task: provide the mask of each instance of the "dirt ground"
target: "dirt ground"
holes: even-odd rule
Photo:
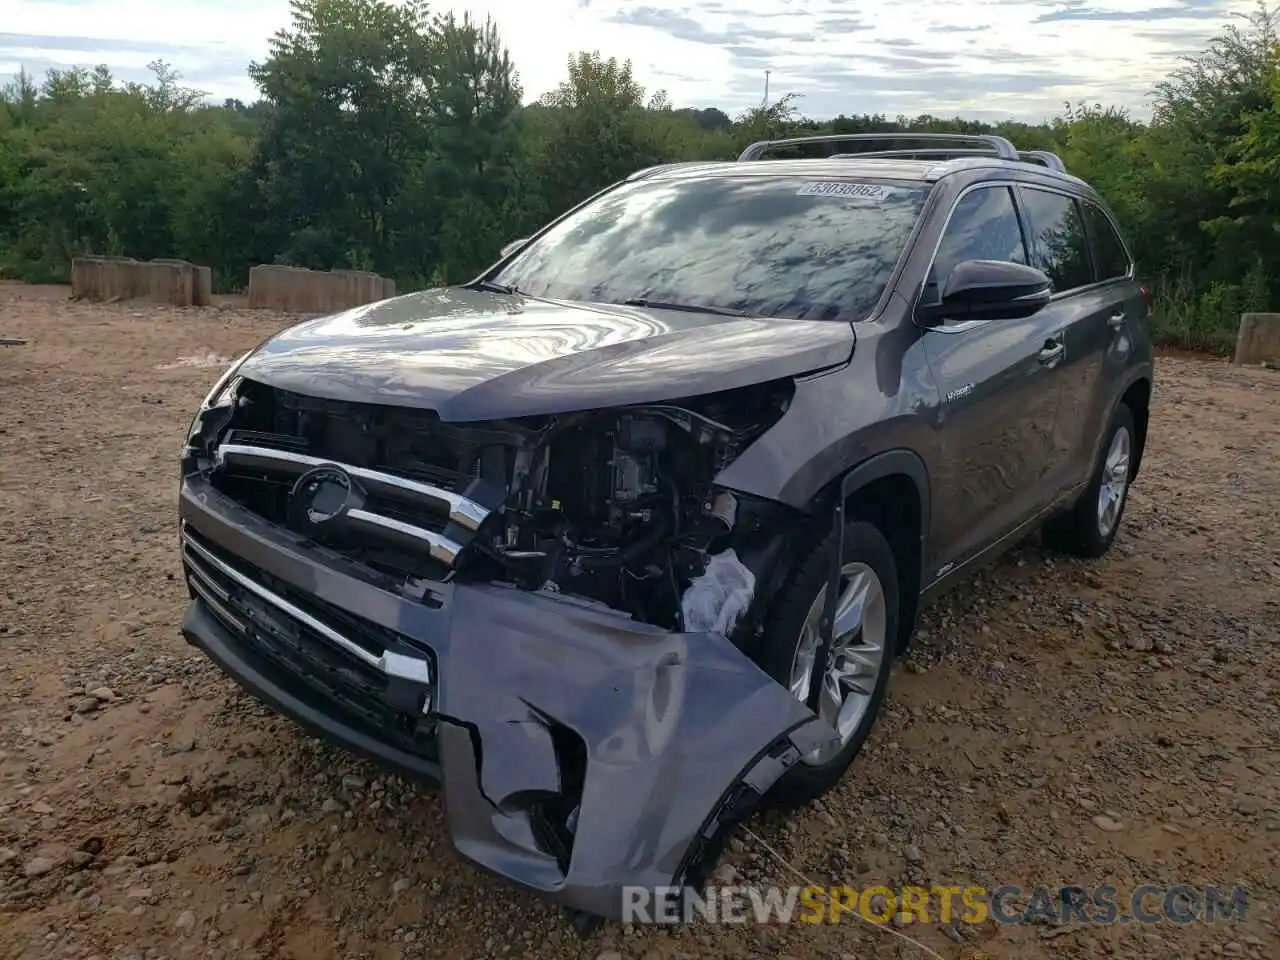
[[[1246,918],[1209,924],[975,926],[935,921],[901,928],[921,946],[847,916],[836,926],[695,923],[678,929],[606,927],[585,942],[543,901],[479,873],[451,850],[438,793],[413,787],[311,739],[253,702],[183,641],[177,628],[187,596],[180,577],[175,516],[178,448],[197,401],[226,363],[290,320],[229,305],[201,310],[68,303],[64,289],[0,284],[0,335],[30,340],[0,351],[0,958],[170,958],[651,958],[706,957],[857,958],[1278,958],[1280,948],[1280,373],[1185,358],[1161,359],[1147,457],[1114,551],[1098,563],[1053,558],[1031,542],[925,613],[917,645],[896,671],[882,721],[839,789],[813,810],[761,817],[733,844],[725,877],[751,883],[798,883],[761,840],[817,884],[1114,885],[1122,895],[1143,883],[1247,888]]]

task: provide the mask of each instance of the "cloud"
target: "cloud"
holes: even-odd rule
[[[838,113],[935,114],[1036,120],[1058,113],[1067,99],[1114,104],[1145,114],[1149,90],[1183,54],[1198,48],[1234,14],[1252,10],[1253,0],[867,0],[718,0],[667,2],[660,0],[471,0],[460,5],[441,0],[431,8],[493,17],[508,45],[529,99],[548,91],[564,77],[568,56],[583,49],[632,60],[637,77],[650,89],[665,88],[676,105],[716,106],[731,114],[760,103],[768,69],[771,97],[794,91],[801,111],[818,118]],[[210,96],[252,99],[257,95],[246,73],[249,62],[266,57],[270,35],[290,22],[289,0],[5,0],[4,34],[0,34],[0,79],[24,66],[35,74],[51,67],[105,63],[122,79],[147,79],[146,63],[163,58]]]
[[[1226,16],[1231,5],[1217,0],[1184,0],[1175,4],[1131,9],[1104,9],[1087,3],[1083,0],[1065,0],[1059,9],[1036,17],[1036,23],[1047,23],[1065,21],[1078,21],[1145,22],[1159,20],[1220,20]]]

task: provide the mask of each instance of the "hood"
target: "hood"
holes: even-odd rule
[[[460,288],[443,288],[399,297],[299,324],[268,340],[239,367],[242,376],[285,390],[330,399],[432,409],[445,421],[501,419],[674,399],[741,387],[839,365],[849,359],[855,342],[851,326],[838,322],[724,317],[711,314],[536,299]]]

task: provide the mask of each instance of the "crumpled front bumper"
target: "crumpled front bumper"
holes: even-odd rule
[[[197,476],[184,478],[180,500],[186,570],[193,597],[183,622],[183,634],[250,692],[311,730],[404,775],[441,781],[453,842],[462,854],[509,880],[541,891],[571,908],[604,917],[621,918],[626,886],[654,890],[694,884],[731,825],[752,810],[771,785],[800,757],[836,734],[721,636],[666,632],[607,609],[566,598],[492,585],[426,584],[423,596],[403,595],[354,564],[248,512]]]

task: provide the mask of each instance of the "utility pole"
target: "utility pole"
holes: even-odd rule
[[[765,75],[765,80],[764,95],[762,103],[762,109],[768,107],[769,89],[769,82],[771,71],[769,68],[764,71]]]

